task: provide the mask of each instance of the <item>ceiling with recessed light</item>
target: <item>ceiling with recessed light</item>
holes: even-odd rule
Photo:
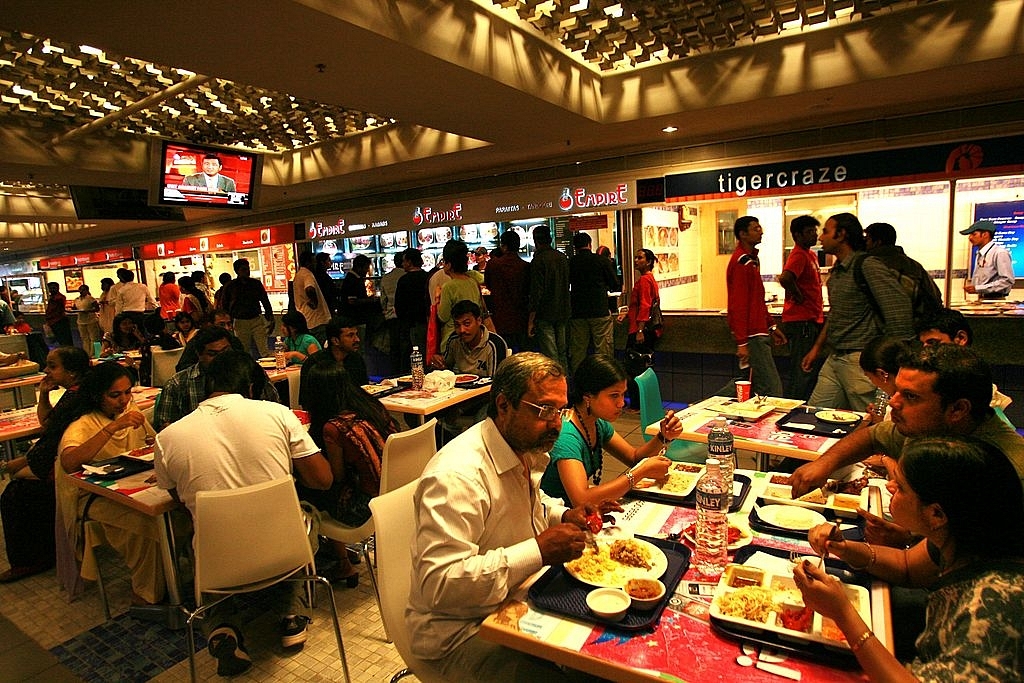
[[[1022,0],[659,0],[394,0],[356,3],[325,0],[243,0],[189,5],[135,0],[73,0],[56,12],[44,2],[8,0],[0,19],[0,239],[20,254],[42,254],[78,243],[124,243],[128,232],[199,230],[295,220],[311,215],[432,193],[444,194],[549,179],[575,164],[579,171],[637,168],[632,159],[662,152],[666,164],[688,158],[672,151],[732,140],[762,139],[804,131],[1024,99]],[[148,189],[151,141],[160,138],[239,147],[266,153],[259,209],[244,218],[211,210],[186,210],[186,225],[133,221],[78,221],[66,187],[73,185]],[[977,126],[1015,132],[1024,127],[1017,121],[977,121]]]

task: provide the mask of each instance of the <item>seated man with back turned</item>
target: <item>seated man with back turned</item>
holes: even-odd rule
[[[206,380],[206,371],[215,357],[231,348],[231,333],[220,327],[212,326],[200,330],[189,344],[195,343],[199,350],[198,361],[192,366],[177,373],[167,381],[162,391],[154,413],[154,427],[159,431],[192,412],[207,395]],[[278,394],[272,383],[268,381],[264,371],[259,368],[262,378],[256,396],[266,401],[279,402]]]
[[[338,316],[332,319],[326,326],[327,347],[307,357],[302,366],[300,373],[299,405],[307,406],[309,399],[307,388],[309,372],[314,365],[325,362],[341,363],[352,380],[357,385],[364,385],[369,383],[367,368],[365,361],[359,352],[360,340],[356,323],[346,318]]]
[[[519,353],[501,363],[493,380],[487,419],[473,426],[439,451],[427,465],[414,495],[415,523],[412,587],[405,620],[414,653],[446,679],[465,681],[565,681],[570,674],[545,661],[479,639],[479,626],[522,581],[545,565],[563,563],[581,555],[584,547],[584,516],[593,506],[569,510],[539,490],[539,480],[549,460],[546,453],[557,439],[561,424],[561,409],[567,404],[567,384],[564,371],[557,362],[536,353]],[[616,509],[618,505],[603,503],[605,509]]]
[[[1024,481],[1024,439],[990,409],[992,376],[988,365],[973,350],[954,344],[941,344],[923,348],[902,360],[896,380],[897,391],[890,400],[891,418],[865,429],[858,429],[839,441],[817,460],[800,466],[791,477],[794,498],[824,484],[830,472],[878,453],[898,458],[908,439],[925,436],[970,435],[995,446],[1004,452]]]
[[[264,380],[262,371],[248,353],[226,350],[209,363],[205,374],[210,395],[191,413],[159,434],[156,441],[154,466],[159,487],[167,489],[195,515],[196,492],[234,489],[294,475],[309,488],[325,490],[331,486],[333,478],[329,463],[293,413],[280,404],[252,399],[257,385]],[[209,633],[208,651],[219,660],[218,673],[223,676],[241,673],[251,665],[239,631],[231,624],[221,623]],[[297,583],[291,585],[289,606],[285,609],[280,627],[283,648],[298,646],[306,641],[309,618],[300,614],[302,589]],[[203,623],[219,623],[216,606]]]

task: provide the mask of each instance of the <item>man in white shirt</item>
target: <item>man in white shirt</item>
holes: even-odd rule
[[[326,341],[326,326],[332,317],[327,303],[318,285],[313,271],[314,263],[314,257],[311,251],[304,251],[299,258],[299,266],[292,284],[292,293],[295,309],[305,317],[309,332],[322,346]]]
[[[383,312],[389,340],[389,355],[392,366],[392,372],[400,374],[402,369],[402,357],[405,346],[400,335],[401,329],[395,308],[395,301],[398,281],[405,273],[403,266],[403,252],[397,252],[393,258],[395,267],[390,271],[381,277],[380,288],[380,302]]]
[[[129,269],[119,269],[117,274],[121,284],[113,295],[116,314],[129,313],[138,327],[143,328],[144,315],[147,310],[155,310],[157,305],[146,285],[135,281],[135,274]]]
[[[959,233],[967,236],[972,246],[977,248],[974,265],[970,281],[965,284],[964,291],[969,294],[977,294],[981,300],[1004,299],[1010,292],[1015,282],[1012,258],[1006,247],[1001,243],[994,241],[995,223],[981,219]]]
[[[558,681],[572,676],[550,663],[478,638],[479,626],[523,580],[546,565],[559,564],[581,556],[585,542],[585,516],[594,506],[570,509],[542,493],[538,484],[550,458],[546,453],[554,444],[561,426],[561,412],[567,401],[567,382],[561,365],[539,353],[523,352],[503,361],[493,379],[488,419],[469,428],[439,451],[422,474],[414,498],[416,517],[412,586],[405,618],[414,654],[448,680],[471,681]]]
[[[158,486],[167,489],[195,515],[195,498],[198,491],[234,489],[294,475],[306,486],[326,491],[333,481],[330,465],[299,421],[289,409],[279,404],[251,399],[255,373],[260,371],[249,354],[229,349],[217,355],[206,370],[210,394],[193,412],[169,426],[157,436],[154,463]],[[218,674],[234,675],[246,670],[251,664],[236,627],[221,622],[211,614],[203,622],[218,625],[210,634],[208,649],[218,660]],[[293,591],[281,625],[282,647],[291,647],[305,643],[309,619],[297,613],[301,591]]]

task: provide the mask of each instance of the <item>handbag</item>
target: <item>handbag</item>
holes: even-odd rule
[[[660,305],[660,296],[659,298],[655,298],[650,307],[650,316],[646,326],[658,336],[660,337],[663,329],[664,323],[662,311]]]

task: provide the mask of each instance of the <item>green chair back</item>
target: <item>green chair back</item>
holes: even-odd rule
[[[660,391],[660,385],[653,368],[647,368],[643,373],[636,377],[640,398],[640,414],[641,432],[645,441],[654,438],[646,433],[647,426],[660,421],[666,414]],[[678,439],[669,444],[665,455],[674,461],[698,463],[704,463],[707,457],[707,449],[703,443],[689,442]]]

